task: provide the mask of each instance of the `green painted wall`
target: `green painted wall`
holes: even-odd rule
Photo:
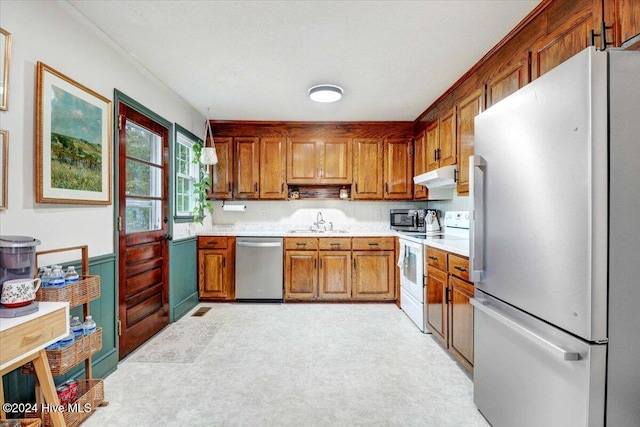
[[[93,377],[98,378],[104,378],[117,369],[118,357],[116,346],[117,342],[116,319],[117,307],[116,290],[116,273],[115,254],[110,254],[89,259],[90,274],[101,276],[101,297],[91,302],[91,313],[98,326],[102,327],[102,350],[92,357]],[[23,375],[20,368],[3,377],[5,397],[5,402],[31,402],[35,400],[34,389],[35,381],[33,375]],[[67,379],[84,376],[84,364],[81,363],[73,370],[62,376],[54,377],[55,383],[59,384]],[[82,307],[77,307],[71,310],[72,314],[82,317]],[[71,264],[80,269],[80,262]]]
[[[169,250],[169,274],[170,278],[169,287],[170,321],[175,322],[198,304],[197,277],[197,238],[192,238],[176,241],[172,241]]]

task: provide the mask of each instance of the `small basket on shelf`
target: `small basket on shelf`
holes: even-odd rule
[[[75,307],[89,302],[100,297],[100,276],[94,275],[83,275],[78,282],[68,284],[62,287],[50,288],[46,288],[40,287],[36,294],[36,301],[43,301],[69,302],[70,307]]]
[[[78,379],[78,398],[67,406],[68,410],[63,411],[63,417],[67,427],[77,426],[92,414],[94,410],[104,402],[104,384],[102,379]],[[45,413],[45,426],[52,425],[51,419],[48,413]]]

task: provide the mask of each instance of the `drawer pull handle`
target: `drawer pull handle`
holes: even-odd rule
[[[297,242],[296,245],[299,246],[306,246],[306,242]]]
[[[461,268],[463,267],[455,266],[454,268],[462,272],[467,272],[467,269]]]
[[[379,244],[375,242],[369,242],[368,244],[371,246],[378,246]]]
[[[23,339],[27,342],[32,342],[43,336],[44,331],[42,330],[39,331],[39,332],[28,335],[25,335]]]
[[[342,244],[338,243],[330,243],[331,246],[339,246]]]
[[[433,256],[429,256],[428,258],[432,260],[437,261],[438,259],[437,257]]]

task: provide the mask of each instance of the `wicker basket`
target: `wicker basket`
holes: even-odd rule
[[[67,427],[72,427],[77,426],[90,416],[93,412],[104,400],[104,387],[103,380],[99,379],[92,379],[84,380],[78,379],[78,399],[71,403],[72,410],[63,412],[63,416]],[[45,427],[52,426],[51,418],[48,413],[45,413]]]
[[[79,338],[70,346],[62,349],[54,350],[47,350],[46,352],[51,371],[53,375],[63,375],[75,366],[89,357],[102,349],[102,328],[97,328],[95,332],[89,335],[83,336]],[[34,374],[34,365],[30,362],[22,366],[22,374]]]
[[[34,418],[25,418],[21,419],[15,419],[17,420],[21,422],[21,426],[24,427],[40,427],[42,423],[40,419]],[[4,419],[0,419],[0,422],[9,421],[14,419],[8,419],[10,420]]]
[[[83,275],[79,281],[59,288],[46,288],[40,287],[36,294],[36,301],[42,301],[69,302],[71,308],[87,303],[100,297],[100,276],[94,275]]]

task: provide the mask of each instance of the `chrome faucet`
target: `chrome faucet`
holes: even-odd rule
[[[314,224],[316,228],[316,229],[320,229],[321,224],[323,227],[325,223],[325,222],[323,219],[322,213],[319,211],[317,214],[317,218],[315,223]]]

